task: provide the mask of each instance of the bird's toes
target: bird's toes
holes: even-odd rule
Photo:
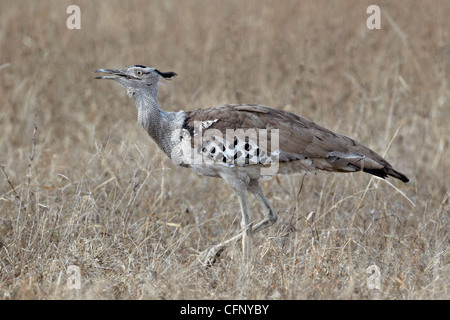
[[[213,266],[217,261],[221,254],[225,249],[225,247],[220,245],[218,245],[213,247],[208,250],[203,251],[198,257],[198,260],[203,267],[208,268]]]

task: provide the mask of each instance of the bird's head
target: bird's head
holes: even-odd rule
[[[141,65],[135,65],[133,66],[117,70],[113,69],[99,69],[93,72],[100,72],[109,74],[110,75],[96,77],[95,79],[108,79],[117,81],[122,86],[126,88],[129,96],[132,97],[135,93],[144,92],[153,92],[157,95],[157,90],[159,79],[163,78],[168,80],[178,75],[174,72],[162,72],[154,68]]]

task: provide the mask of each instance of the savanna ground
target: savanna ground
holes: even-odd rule
[[[450,1],[75,1],[0,1],[0,299],[360,299],[449,299],[449,278],[450,84]],[[407,184],[389,179],[395,187],[363,173],[280,176],[262,184],[264,190],[281,217],[275,225],[254,237],[252,266],[245,272],[239,242],[229,248],[215,267],[205,270],[195,265],[197,253],[237,233],[241,216],[237,199],[223,180],[199,176],[184,168],[175,167],[136,124],[136,109],[123,88],[112,82],[93,80],[92,71],[99,68],[119,68],[135,64],[153,65],[163,71],[175,71],[180,75],[160,88],[160,102],[168,111],[187,110],[229,103],[258,103],[297,113],[331,129],[357,139],[378,152],[412,180]],[[381,30],[368,30],[366,9],[371,3],[381,6]],[[77,4],[81,9],[81,30],[69,30],[66,25],[68,5]],[[81,290],[69,289],[66,284],[72,264],[81,269]],[[380,270],[380,289],[369,289],[367,268],[374,265]],[[253,217],[261,218],[258,203],[252,201]]]

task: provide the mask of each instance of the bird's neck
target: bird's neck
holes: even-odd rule
[[[135,101],[138,112],[138,124],[142,126],[165,154],[170,158],[174,143],[171,138],[173,130],[177,129],[177,123],[181,121],[182,112],[167,112],[161,109],[156,96],[135,93],[134,96]]]

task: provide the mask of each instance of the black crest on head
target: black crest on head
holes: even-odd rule
[[[134,65],[134,67],[145,68],[143,69],[147,68],[147,66],[141,65]]]
[[[162,72],[156,69],[155,68],[155,72],[156,72],[162,77],[169,80],[170,79],[176,76],[177,74],[174,72]]]

